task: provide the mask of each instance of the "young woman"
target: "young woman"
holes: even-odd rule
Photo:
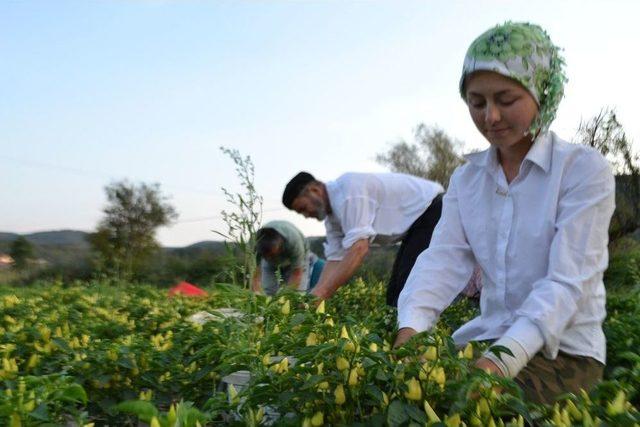
[[[504,354],[499,358],[487,351],[476,363],[478,367],[515,379],[531,400],[550,403],[557,394],[588,389],[601,379],[605,358],[605,339],[602,328],[605,311],[605,292],[602,278],[608,262],[608,227],[614,208],[614,180],[607,161],[596,151],[585,146],[568,143],[549,131],[563,93],[565,77],[559,50],[540,26],[524,23],[505,23],[487,31],[472,43],[465,58],[459,90],[478,130],[489,143],[488,150],[467,156],[467,163],[455,171],[443,201],[443,212],[429,248],[420,255],[399,298],[398,311],[399,330],[396,345],[400,345],[416,333],[432,328],[440,314],[463,288],[477,262],[482,271],[481,314],[455,332],[453,338],[460,346],[469,341],[487,340],[510,349],[514,357]]]

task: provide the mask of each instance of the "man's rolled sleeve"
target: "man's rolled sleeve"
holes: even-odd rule
[[[356,242],[363,239],[371,240],[376,234],[373,225],[378,205],[374,199],[367,197],[353,197],[345,200],[341,208],[342,227],[345,235],[342,241],[342,245],[343,249],[348,249]]]
[[[326,240],[324,244],[324,252],[325,258],[329,261],[339,261],[343,259],[345,252],[341,244],[344,235],[337,219],[329,217],[324,221],[326,232]]]
[[[324,244],[324,248],[325,256],[328,261],[339,261],[343,259],[345,251],[342,247],[340,238],[331,237],[328,233],[325,239],[327,239]]]

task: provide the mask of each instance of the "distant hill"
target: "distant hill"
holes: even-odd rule
[[[89,245],[86,239],[89,233],[76,230],[60,230],[58,231],[50,231],[31,233],[22,235],[33,245],[36,258],[47,261],[50,265],[69,266],[87,264],[89,256]],[[8,252],[12,242],[21,235],[16,233],[0,232],[0,252]]]
[[[48,231],[32,233],[21,235],[24,237],[31,243],[35,245],[60,245],[65,246],[70,245],[84,247],[89,247],[88,243],[86,239],[89,233],[83,231],[73,230],[59,230],[57,231]],[[20,236],[20,234],[14,233],[0,232],[0,243],[10,243]]]
[[[42,245],[70,245],[84,247],[89,247],[89,244],[87,240],[89,233],[83,231],[71,230],[63,230],[59,231],[52,231],[33,233],[25,237],[31,242]]]
[[[0,243],[5,242],[11,242],[21,235],[14,233],[3,232],[0,232]]]
[[[7,232],[0,232],[0,252],[8,252],[12,242],[20,236],[24,237],[33,245],[36,257],[44,260],[53,265],[68,266],[87,263],[90,257],[90,246],[87,239],[90,233],[77,230],[57,230],[32,233],[22,235],[17,233]],[[221,241],[202,241],[183,247],[167,247],[162,249],[166,254],[175,255],[181,257],[197,257],[205,255],[223,255],[226,251],[225,243]]]
[[[183,247],[169,247],[163,248],[166,252],[180,256],[197,256],[206,254],[223,255],[226,251],[226,246],[224,242],[220,241],[202,241]]]

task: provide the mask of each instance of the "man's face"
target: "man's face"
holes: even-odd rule
[[[325,203],[318,191],[315,190],[316,186],[303,191],[299,196],[295,198],[292,204],[292,209],[306,218],[314,218],[320,221],[324,220],[327,215],[327,211]]]

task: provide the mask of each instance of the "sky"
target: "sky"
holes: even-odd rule
[[[506,20],[534,22],[542,26],[564,51],[569,81],[552,131],[571,141],[581,120],[589,119],[604,107],[614,107],[637,152],[640,148],[640,95],[637,84],[640,2],[630,1],[367,1],[329,0],[324,1],[66,0],[0,0],[0,231],[23,233],[58,229],[94,230],[101,219],[106,202],[105,186],[117,181],[157,183],[180,215],[175,223],[158,231],[158,239],[164,246],[184,246],[198,241],[220,239],[212,230],[227,232],[220,211],[234,209],[225,200],[221,187],[233,192],[241,191],[232,160],[221,152],[220,146],[236,149],[254,161],[256,190],[264,197],[263,220],[288,219],[309,235],[324,235],[323,224],[286,210],[280,202],[283,187],[300,169],[308,171],[327,182],[348,171],[379,172],[387,170],[375,162],[375,155],[401,139],[410,141],[419,122],[438,127],[464,143],[465,150],[486,148],[487,144],[475,129],[457,88],[464,55],[471,41],[487,29]]]

